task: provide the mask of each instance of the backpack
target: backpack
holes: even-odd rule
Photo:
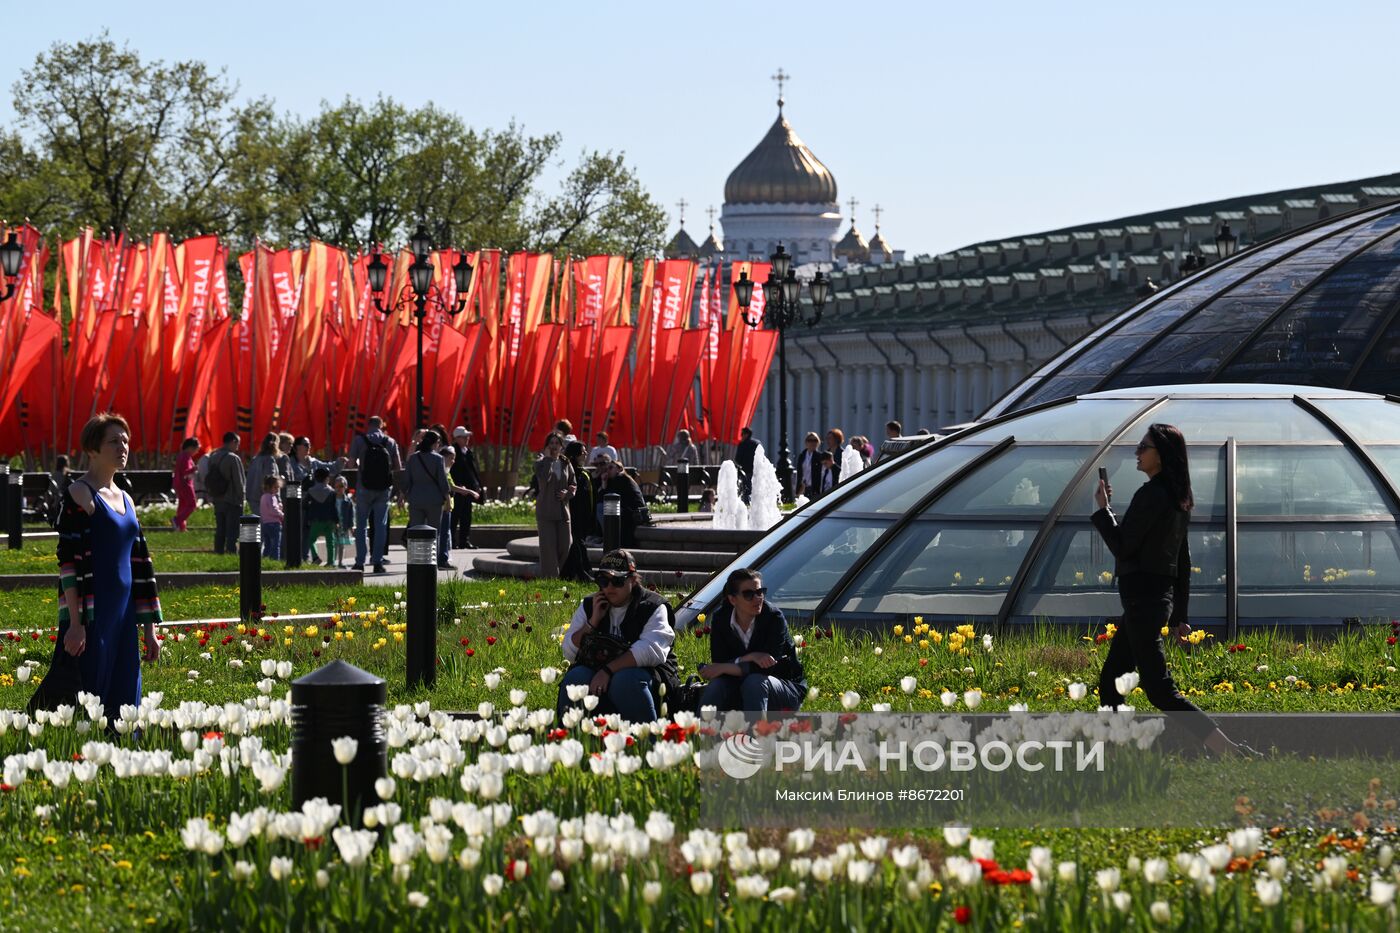
[[[392,465],[387,441],[377,443],[371,440],[368,435],[364,435],[366,448],[360,463],[360,485],[367,489],[376,491],[390,489],[393,485]]]
[[[228,475],[223,469],[228,457],[227,451],[216,462],[211,454],[208,472],[204,481],[205,490],[211,498],[222,498],[228,494],[230,486]]]

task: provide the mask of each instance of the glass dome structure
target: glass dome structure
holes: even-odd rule
[[[1400,395],[1400,202],[1330,218],[1241,252],[1140,301],[1052,359],[997,401],[982,417],[994,417],[1061,397],[1136,386],[1211,383],[1292,383]]]
[[[690,598],[678,614],[682,626],[719,606],[728,570],[749,565],[762,570],[770,601],[791,617],[865,625],[891,624],[916,616],[946,624],[1098,623],[1122,613],[1113,577],[1114,559],[1090,524],[1098,466],[1107,467],[1119,515],[1145,477],[1135,470],[1134,447],[1153,421],[1176,424],[1188,440],[1196,507],[1188,530],[1193,568],[1189,614],[1193,625],[1234,630],[1242,626],[1330,626],[1400,616],[1400,398],[1290,385],[1222,385],[1127,388],[1052,401],[923,444],[855,476],[787,518]]]

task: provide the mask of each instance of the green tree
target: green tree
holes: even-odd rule
[[[543,204],[532,223],[538,248],[551,251],[565,250],[576,255],[620,253],[635,261],[639,257],[658,252],[665,240],[666,213],[644,190],[634,172],[626,166],[621,154],[592,152],[585,153],[563,184],[561,192]]]
[[[13,100],[20,127],[33,133],[49,174],[61,179],[68,223],[91,224],[101,229],[146,231],[160,225],[179,237],[216,226],[223,213],[221,184],[229,165],[223,150],[232,132],[231,103],[235,89],[221,73],[213,73],[200,61],[144,63],[136,52],[113,43],[104,32],[100,37],[71,44],[56,43],[15,83]]]

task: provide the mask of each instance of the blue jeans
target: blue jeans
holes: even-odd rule
[[[355,565],[363,567],[365,563],[367,539],[366,521],[373,523],[370,535],[372,542],[372,563],[376,565],[382,564],[386,552],[388,535],[388,516],[391,490],[372,490],[359,488],[355,498]]]
[[[767,712],[771,705],[777,709],[796,711],[806,695],[798,685],[790,681],[757,672],[742,677],[727,675],[716,678],[705,687],[700,700],[700,706],[715,706],[720,713],[736,710],[751,712]]]
[[[451,522],[452,512],[443,509],[438,526],[437,556],[439,566],[445,566],[450,562],[451,552]]]
[[[282,533],[283,527],[281,523],[271,522],[262,522],[261,530],[263,545],[262,556],[265,558],[278,559],[282,558]]]
[[[595,708],[591,715],[604,715],[615,712],[627,721],[635,723],[651,723],[657,718],[656,703],[652,690],[652,668],[624,668],[611,676],[606,693]],[[567,687],[571,685],[589,684],[596,673],[595,669],[580,665],[574,665],[564,674],[559,687],[556,713],[558,720],[562,721],[564,713],[572,704],[567,695]]]

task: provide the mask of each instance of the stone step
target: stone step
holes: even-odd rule
[[[705,572],[714,572],[728,565],[736,557],[733,551],[660,550],[632,549],[631,552],[640,567],[661,570],[693,570]],[[509,555],[518,559],[537,562],[539,557],[539,537],[515,539],[506,546]],[[605,552],[599,547],[588,547],[589,560],[596,566]]]
[[[639,568],[639,572],[644,582],[665,592],[692,592],[709,581],[711,575],[703,572],[676,570],[662,570]],[[538,562],[514,558],[507,554],[501,557],[474,557],[472,563],[474,571],[479,574],[530,579],[538,579],[539,567]]]
[[[690,527],[667,524],[637,527],[636,534],[639,543],[654,550],[668,550],[700,548],[713,551],[729,550],[736,554],[762,538],[766,532],[761,531],[716,529],[709,527]]]

